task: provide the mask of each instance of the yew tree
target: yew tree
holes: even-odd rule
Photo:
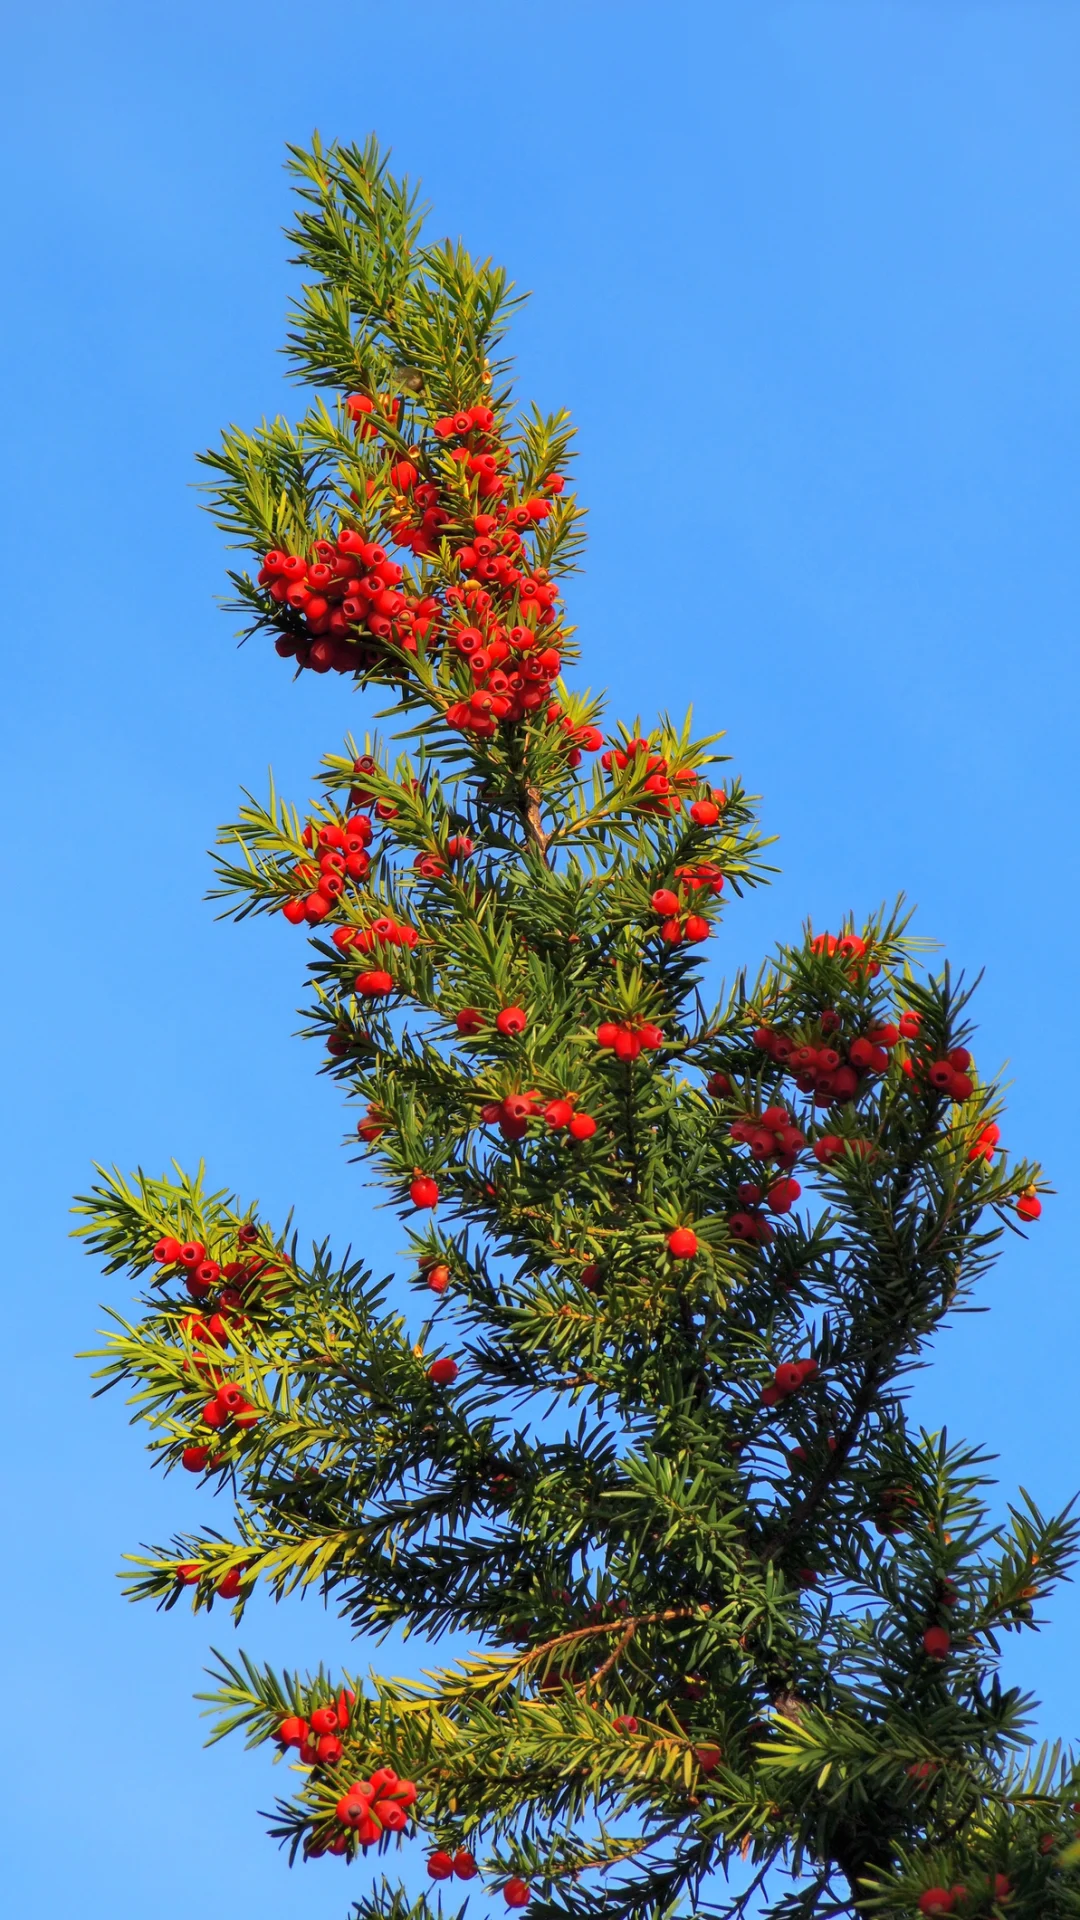
[[[979,1450],[909,1424],[904,1391],[941,1326],[977,1289],[1003,1237],[1039,1217],[1039,1170],[1005,1152],[999,1087],[976,1066],[964,983],[929,968],[901,910],[794,937],[750,979],[720,990],[707,961],[728,904],[767,876],[754,806],[711,736],[670,720],[603,725],[603,701],[575,685],[579,648],[561,593],[582,546],[568,419],[519,405],[503,343],[518,298],[502,270],[429,233],[424,209],[377,148],[316,143],[291,152],[301,284],[285,352],[312,399],[302,419],[231,428],[204,458],[210,508],[242,558],[230,577],[257,669],[338,675],[375,727],[327,754],[310,803],[247,797],[223,835],[216,894],[236,917],[270,913],[311,963],[306,1031],[348,1103],[348,1156],[401,1217],[401,1269],[384,1277],[193,1177],[104,1174],[80,1204],[87,1249],[142,1288],[136,1315],[113,1315],[100,1378],[124,1390],[156,1464],[199,1476],[208,1521],[132,1560],[131,1596],[241,1616],[257,1586],[279,1600],[312,1588],[363,1638],[406,1629],[430,1646],[427,1680],[274,1673],[246,1656],[217,1659],[214,1738],[237,1731],[279,1767],[274,1833],[309,1874],[349,1863],[357,1920],[423,1920],[455,1880],[545,1916],[1009,1916],[1080,1916],[1073,1852],[1080,1779],[1070,1755],[1031,1746],[1032,1702],[1000,1676],[1004,1637],[1028,1629],[1076,1553],[1077,1526],[1022,1499],[999,1510]],[[641,537],[683,566],[675,504],[656,482]],[[604,644],[620,631],[617,581]]]

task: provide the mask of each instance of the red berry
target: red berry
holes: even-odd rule
[[[430,1878],[436,1881],[442,1881],[450,1878],[454,1870],[454,1861],[449,1853],[440,1850],[434,1852],[428,1857],[427,1866],[427,1871]]]
[[[385,997],[394,991],[394,979],[386,970],[373,969],[364,971],[356,977],[355,986],[357,993],[364,997]]]
[[[580,1278],[581,1285],[587,1290],[593,1292],[599,1292],[602,1287],[602,1275],[600,1267],[595,1263],[589,1263],[583,1268]]]
[[[1042,1210],[1042,1204],[1036,1192],[1032,1188],[1019,1197],[1016,1204],[1016,1209],[1020,1218],[1026,1221],[1033,1221],[1040,1217]]]
[[[386,1799],[379,1799],[374,1804],[372,1811],[384,1829],[390,1832],[401,1832],[409,1822],[406,1810],[396,1800]]]
[[[596,1039],[598,1046],[604,1049],[613,1049],[621,1030],[619,1026],[615,1023],[609,1021],[600,1023],[596,1032]]]
[[[728,1228],[733,1238],[742,1242],[752,1242],[756,1240],[756,1220],[754,1215],[747,1211],[737,1211],[728,1217]]]
[[[1000,1139],[1000,1128],[992,1123],[983,1128],[976,1142],[969,1151],[968,1156],[969,1162],[983,1158],[990,1162]]]
[[[524,1032],[528,1023],[526,1011],[518,1006],[511,1006],[503,1009],[497,1014],[495,1024],[499,1033],[508,1037],[514,1037]]]
[[[597,1132],[597,1122],[590,1115],[583,1113],[574,1113],[568,1124],[568,1130],[572,1138],[579,1141],[583,1141],[592,1137]]]
[[[948,1631],[940,1626],[931,1626],[923,1633],[922,1642],[924,1650],[930,1659],[941,1660],[947,1658],[951,1648],[951,1640]]]
[[[300,1747],[306,1742],[309,1730],[307,1721],[298,1716],[291,1716],[280,1722],[277,1737],[281,1745]]]
[[[427,1285],[434,1293],[441,1294],[446,1290],[450,1279],[450,1268],[444,1264],[439,1263],[427,1270]]]
[[[514,1909],[523,1908],[528,1905],[531,1899],[531,1890],[527,1883],[518,1877],[514,1877],[506,1882],[503,1891],[507,1906]]]
[[[201,1569],[198,1563],[178,1563],[176,1570],[176,1575],[179,1582],[184,1585],[193,1585],[198,1583],[201,1573]]]
[[[920,1913],[925,1916],[947,1915],[954,1910],[954,1900],[951,1890],[935,1887],[926,1890],[919,1898],[918,1905]]]
[[[318,1735],[328,1734],[337,1730],[338,1724],[338,1717],[335,1708],[330,1706],[316,1708],[310,1715],[310,1728]]]
[[[217,1584],[216,1592],[223,1598],[228,1599],[236,1597],[240,1590],[246,1569],[242,1567],[235,1567],[228,1570]]]
[[[370,1799],[360,1791],[360,1783],[355,1783],[336,1805],[335,1811],[337,1819],[343,1824],[356,1830],[370,1814]]]
[[[209,1457],[209,1451],[206,1447],[198,1446],[189,1446],[182,1451],[181,1458],[181,1465],[190,1472],[202,1472],[206,1465]]]
[[[801,1195],[802,1190],[799,1182],[793,1179],[782,1179],[773,1183],[769,1188],[767,1194],[767,1204],[770,1210],[777,1213],[786,1213]]]
[[[680,905],[679,897],[671,889],[662,888],[655,891],[651,897],[651,905],[654,911],[664,916],[670,916],[678,913]]]
[[[686,919],[684,926],[684,938],[691,943],[697,943],[705,940],[709,937],[711,930],[708,920],[703,916],[691,913]]]
[[[459,1370],[456,1362],[450,1356],[435,1360],[427,1369],[428,1378],[433,1384],[441,1386],[452,1385],[457,1379]]]
[[[695,1233],[687,1227],[678,1227],[668,1236],[667,1245],[671,1257],[679,1260],[692,1258],[697,1254],[698,1242]]]
[[[820,1164],[828,1165],[843,1155],[845,1142],[839,1137],[832,1135],[824,1135],[815,1142],[812,1148],[812,1152]]]
[[[326,1733],[319,1738],[317,1745],[317,1757],[320,1765],[329,1766],[335,1766],[341,1758],[344,1750],[340,1739],[335,1733]]]
[[[156,1243],[153,1252],[153,1257],[156,1263],[172,1265],[176,1264],[180,1258],[181,1244],[173,1236],[165,1236]]]
[[[720,817],[720,808],[716,803],[710,800],[700,800],[692,803],[689,809],[690,817],[694,824],[703,827],[713,826]]]
[[[620,1715],[614,1719],[612,1724],[615,1731],[631,1734],[637,1733],[639,1724],[636,1717],[632,1715]]]
[[[460,1010],[455,1017],[455,1023],[458,1033],[463,1036],[472,1036],[481,1031],[485,1023],[484,1016],[476,1009],[469,1006]]]
[[[453,1870],[455,1877],[464,1880],[470,1880],[477,1876],[478,1868],[475,1859],[471,1852],[467,1849],[457,1849],[453,1857]]]
[[[896,1045],[900,1036],[898,1027],[890,1023],[873,1027],[869,1031],[868,1039],[877,1046],[886,1049],[891,1049]],[[824,1016],[822,1023],[824,1029]]]
[[[717,1745],[707,1744],[694,1748],[694,1759],[700,1771],[707,1775],[712,1774],[720,1764],[722,1757],[721,1749]]]
[[[544,1122],[554,1130],[560,1130],[568,1126],[573,1116],[573,1105],[568,1099],[556,1099],[548,1104],[543,1113]]]
[[[900,1018],[898,1025],[900,1035],[905,1038],[912,1039],[918,1037],[922,1022],[922,1016],[918,1012],[910,1011],[904,1013]]]
[[[796,1362],[778,1364],[774,1374],[774,1383],[781,1395],[787,1396],[797,1391],[803,1385],[803,1372],[800,1364]]]
[[[419,1209],[432,1209],[437,1205],[439,1197],[439,1189],[437,1181],[432,1176],[417,1174],[410,1183],[409,1191],[413,1204]]]

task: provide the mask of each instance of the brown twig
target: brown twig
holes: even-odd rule
[[[622,1654],[631,1643],[636,1635],[636,1624],[632,1622],[626,1628],[621,1638],[611,1652],[591,1676],[589,1684],[595,1685],[600,1683],[617,1663]]]

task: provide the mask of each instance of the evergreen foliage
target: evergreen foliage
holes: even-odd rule
[[[517,301],[503,271],[427,234],[424,211],[378,149],[315,145],[293,152],[302,289],[286,352],[315,399],[300,422],[229,429],[205,461],[216,520],[256,564],[230,576],[248,631],[304,671],[336,672],[383,693],[390,732],[328,755],[311,809],[249,798],[223,837],[218,894],[237,916],[274,911],[311,932],[310,1032],[360,1116],[353,1143],[404,1219],[415,1314],[388,1305],[388,1283],[322,1244],[311,1251],[200,1178],[104,1175],[80,1204],[88,1249],[144,1285],[138,1320],[115,1318],[102,1359],[104,1386],[124,1386],[158,1462],[199,1473],[229,1520],[148,1550],[132,1564],[131,1595],[201,1609],[315,1587],[358,1631],[468,1635],[476,1650],[417,1684],[271,1673],[246,1659],[219,1662],[216,1729],[295,1760],[273,1826],[294,1857],[432,1848],[432,1878],[480,1870],[514,1904],[553,1916],[1006,1914],[1017,1920],[1080,1914],[1072,1853],[1080,1781],[1071,1756],[1030,1749],[1031,1702],[998,1678],[1003,1636],[1025,1629],[1076,1553],[1077,1523],[1021,1500],[997,1525],[981,1453],[908,1427],[903,1388],[941,1323],[972,1295],[1006,1231],[1038,1217],[1039,1172],[999,1147],[1000,1092],[971,1062],[967,993],[947,971],[928,973],[902,910],[795,941],[708,1006],[701,963],[726,902],[767,875],[753,806],[710,738],[668,720],[600,735],[600,701],[562,682],[578,651],[557,590],[581,546],[567,417],[515,412],[503,334]],[[357,1920],[422,1920],[430,1907],[387,1882],[357,1899]],[[385,1813],[359,1829],[355,1784],[383,1768]],[[395,1781],[418,1789],[401,1832],[385,1812]]]

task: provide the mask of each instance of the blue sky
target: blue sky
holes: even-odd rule
[[[292,405],[277,354],[286,302],[284,142],[378,131],[436,202],[439,226],[503,260],[535,296],[516,329],[522,395],[576,414],[591,532],[587,571],[571,591],[589,678],[625,717],[694,705],[701,728],[720,727],[779,844],[782,878],[727,919],[720,960],[729,973],[811,916],[820,927],[905,891],[958,968],[987,971],[978,1001],[980,1062],[1010,1064],[1009,1145],[1042,1158],[1059,1191],[1028,1245],[1011,1244],[982,1297],[991,1314],[959,1322],[915,1392],[922,1417],[996,1449],[1005,1491],[1022,1482],[1048,1508],[1080,1484],[1075,1428],[1077,1191],[1068,1088],[1076,1083],[1075,751],[1080,261],[1080,14],[1069,4],[596,1],[558,9],[349,0],[326,16],[290,0],[187,0],[182,8],[42,3],[5,23],[7,292],[4,304],[6,597],[4,1046],[8,1379],[2,1639],[7,1651],[4,1817],[13,1823],[8,1885],[34,1912],[186,1919],[193,1910],[339,1916],[348,1900],[340,1868],[289,1873],[261,1832],[273,1785],[264,1758],[202,1747],[194,1693],[210,1636],[205,1622],[126,1607],[113,1578],[121,1553],[195,1513],[194,1491],[150,1477],[116,1403],[93,1404],[73,1351],[92,1342],[106,1285],[67,1240],[66,1206],[96,1158],[152,1168],[205,1156],[212,1176],[391,1267],[401,1239],[343,1155],[341,1106],[295,1031],[303,942],[280,924],[218,925],[203,900],[213,830],[271,762],[282,790],[302,801],[320,754],[365,715],[337,681],[295,684],[265,648],[236,649],[220,612],[223,547],[191,492],[195,454],[224,424]],[[1051,1633],[1010,1643],[1008,1672],[1045,1697],[1042,1725],[1067,1736],[1078,1724],[1077,1593],[1053,1604]],[[311,1606],[249,1613],[242,1641],[257,1656],[299,1664],[346,1656],[343,1630]]]

